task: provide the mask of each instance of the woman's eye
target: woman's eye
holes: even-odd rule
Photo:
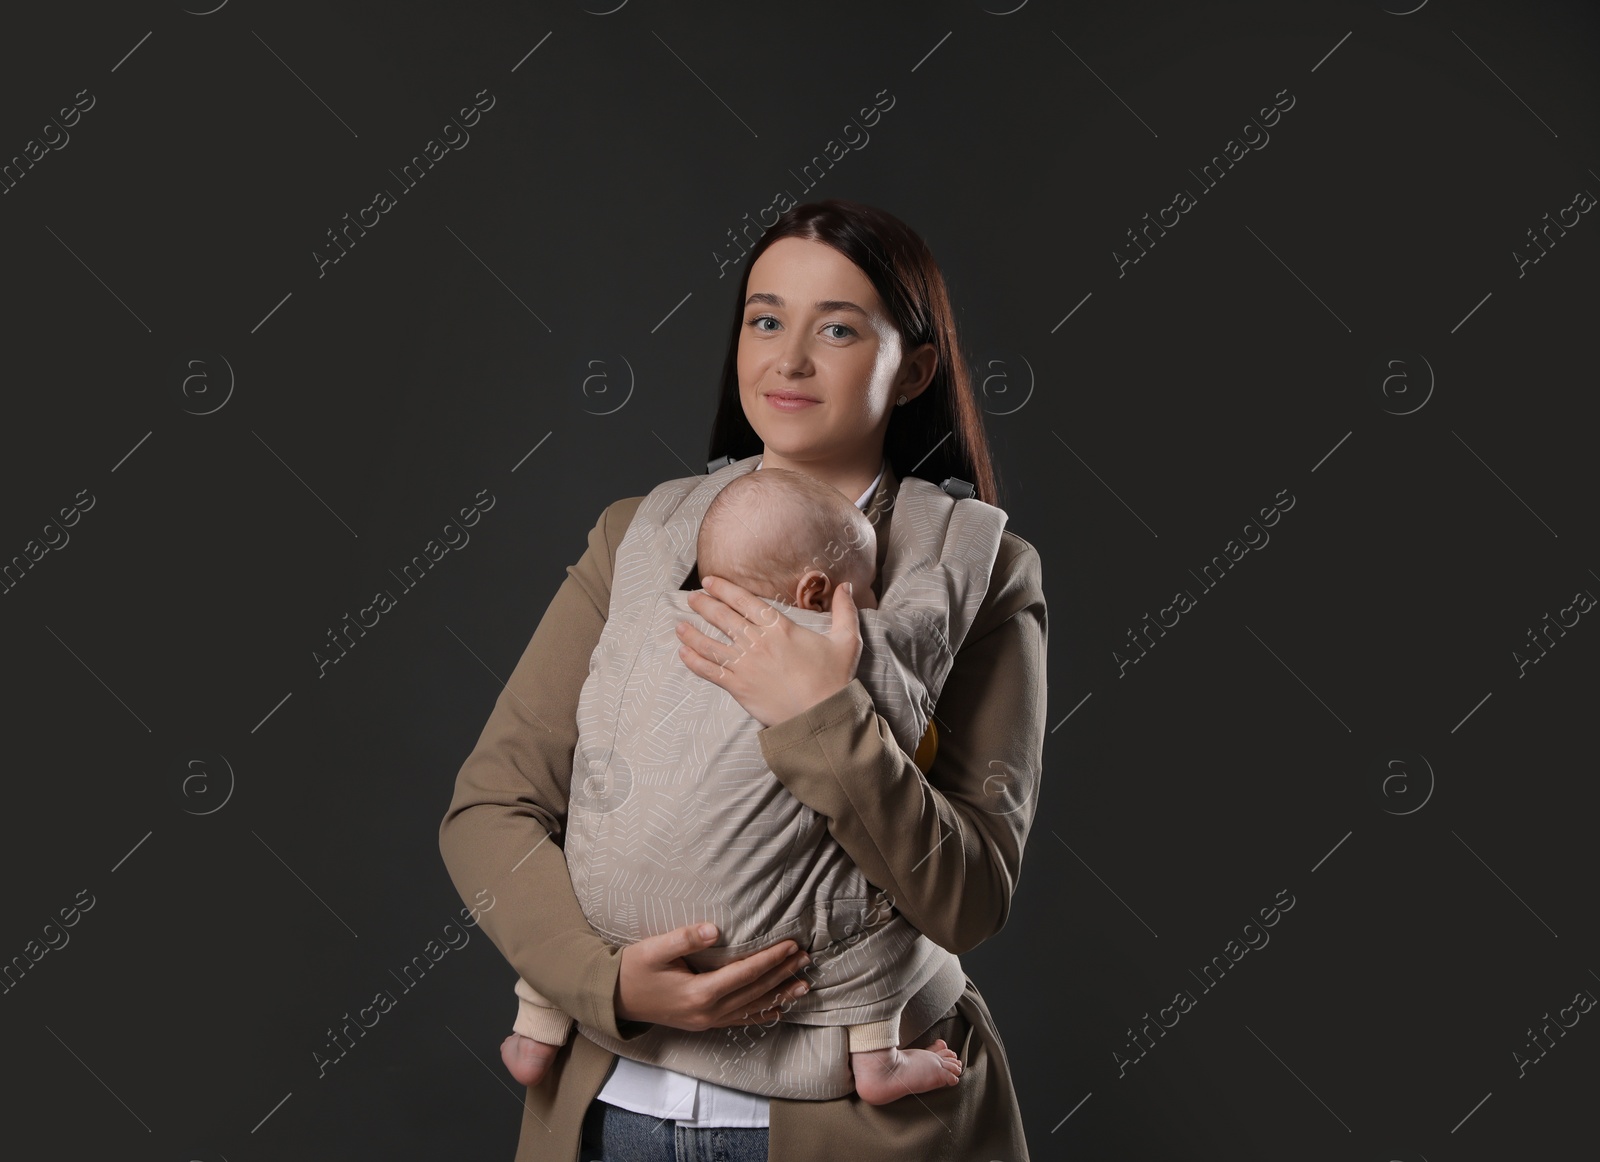
[[[769,314],[752,318],[746,325],[760,332],[769,333],[775,328],[766,328],[760,325],[765,322],[777,324],[777,320]],[[840,340],[856,335],[855,331],[850,327],[844,324],[833,323],[825,325],[823,330],[831,330],[836,328],[844,333],[831,336]]]

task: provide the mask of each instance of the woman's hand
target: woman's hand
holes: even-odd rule
[[[789,720],[847,686],[854,677],[863,650],[858,615],[849,584],[836,588],[832,605],[833,624],[826,634],[809,630],[731,581],[709,576],[702,579],[703,591],[689,594],[690,607],[728,637],[726,644],[706,635],[687,622],[679,622],[680,656],[691,671],[722,687],[765,728]]]
[[[618,1019],[646,1022],[691,1031],[755,1024],[771,1024],[771,1008],[801,995],[810,987],[803,979],[797,982],[793,974],[811,960],[792,940],[783,941],[711,971],[696,973],[684,959],[688,954],[710,947],[718,935],[714,925],[687,925],[673,931],[644,939],[623,948],[614,1007]]]

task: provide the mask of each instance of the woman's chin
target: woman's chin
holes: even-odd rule
[[[765,453],[793,461],[800,461],[808,458],[808,454],[819,441],[812,439],[798,438],[794,429],[799,425],[787,419],[776,424],[769,424],[766,431],[758,431],[758,435],[762,438]]]

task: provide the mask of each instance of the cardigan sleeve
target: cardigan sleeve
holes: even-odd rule
[[[1038,796],[1045,729],[1047,616],[1038,552],[1022,538],[1005,532],[990,586],[947,677],[934,711],[939,727],[937,752],[926,776],[900,746],[859,678],[804,712],[760,731],[763,756],[789,792],[826,819],[829,830],[870,882],[891,894],[894,905],[914,926],[939,945],[960,954],[998,932],[1006,922]]]
[[[439,830],[440,850],[454,885],[469,905],[487,888],[492,901],[477,922],[517,973],[569,1015],[620,1040],[630,1040],[651,1028],[647,1023],[617,1020],[614,1005],[621,950],[593,931],[575,897],[559,836],[566,819],[573,756],[577,741],[577,702],[609,609],[614,551],[643,496],[610,504],[588,535],[587,548],[561,584],[497,700],[477,742],[457,774],[452,800]]]

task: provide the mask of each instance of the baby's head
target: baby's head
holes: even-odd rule
[[[824,612],[831,610],[834,592],[841,583],[851,582],[857,608],[878,608],[871,586],[876,576],[876,532],[863,512],[834,487],[800,471],[766,467],[743,474],[727,484],[707,508],[700,527],[697,546],[699,575],[726,578],[759,597],[776,599],[794,607]]]

